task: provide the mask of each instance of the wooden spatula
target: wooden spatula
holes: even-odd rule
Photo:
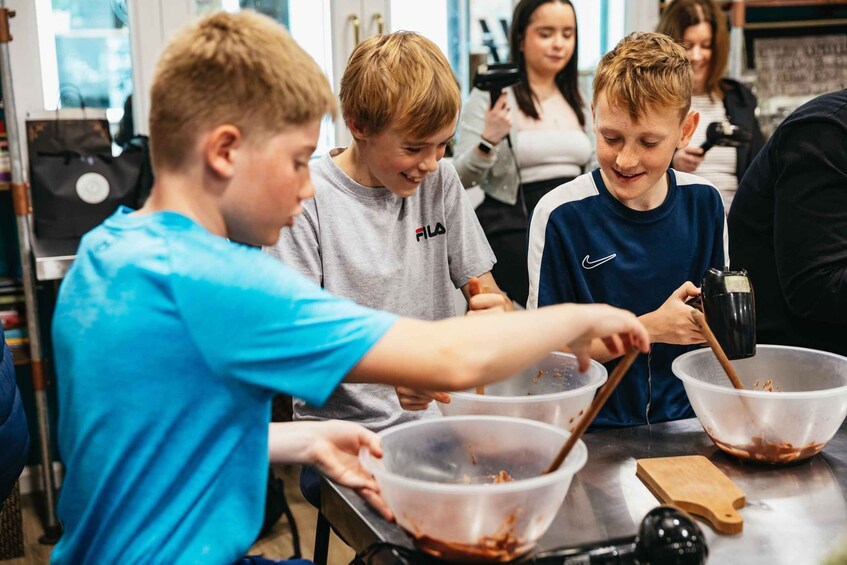
[[[736,509],[742,508],[746,502],[744,492],[711,462],[703,456],[683,456],[676,457],[637,459],[637,475],[661,502],[673,504],[704,519],[720,533],[733,534],[741,532],[743,528],[743,519]]]

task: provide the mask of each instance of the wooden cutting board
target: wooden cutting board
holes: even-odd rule
[[[703,456],[682,456],[677,457],[637,459],[637,475],[661,502],[675,505],[706,520],[720,533],[732,534],[741,532],[743,527],[743,519],[736,510],[745,506],[745,494],[722,472],[716,466]]]

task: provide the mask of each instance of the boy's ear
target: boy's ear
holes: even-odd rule
[[[234,174],[234,162],[236,153],[241,147],[243,143],[243,136],[239,129],[230,123],[214,128],[205,138],[203,152],[206,164],[216,173],[222,177],[229,178]]]
[[[682,149],[688,146],[693,135],[699,125],[700,115],[698,111],[691,111],[684,119],[682,125],[682,136],[675,149]]]
[[[368,132],[362,128],[352,119],[347,119],[346,124],[352,135],[352,136],[358,140],[368,138]]]

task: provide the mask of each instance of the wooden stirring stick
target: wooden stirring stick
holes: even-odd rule
[[[711,330],[703,313],[698,310],[694,310],[693,315],[694,320],[700,328],[703,335],[710,346],[735,389],[743,390],[745,387],[741,382],[734,368]]]
[[[583,416],[551,464],[541,475],[554,472],[560,467],[575,444],[582,437],[622,378],[631,366],[640,352],[633,348],[624,356],[615,368],[608,380],[593,401],[588,410]]]
[[[473,277],[469,279],[468,286],[468,291],[469,297],[475,296],[481,293],[483,290],[477,277]],[[476,387],[476,394],[481,395],[485,394],[485,385],[480,385]]]

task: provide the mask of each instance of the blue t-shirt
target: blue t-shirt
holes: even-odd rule
[[[18,389],[11,350],[6,344],[4,331],[0,325],[0,506],[11,492],[26,463],[29,452],[29,436],[27,422],[20,393]]]
[[[256,538],[263,518],[268,462],[268,430],[271,396],[281,391],[319,405],[326,400],[338,383],[395,321],[396,316],[367,309],[345,299],[337,299],[262,252],[213,235],[190,219],[171,211],[138,216],[123,208],[83,239],[77,257],[60,290],[53,327],[60,412],[58,431],[59,448],[67,469],[57,511],[66,531],[51,555],[56,563],[231,563],[242,557]]]
[[[710,183],[694,175],[668,170],[668,193],[662,205],[647,211],[632,210],[616,199],[605,186],[600,171],[596,169],[556,188],[541,199],[534,212],[530,227],[528,261],[530,284],[528,307],[565,303],[607,303],[641,315],[658,309],[686,279],[698,286],[709,267],[723,267],[727,261],[724,210],[719,193]],[[671,362],[679,355],[693,347],[654,343],[648,355],[640,355],[595,420],[594,427],[627,426],[692,417],[693,413],[681,382],[671,372]],[[605,364],[610,373],[618,360]]]

